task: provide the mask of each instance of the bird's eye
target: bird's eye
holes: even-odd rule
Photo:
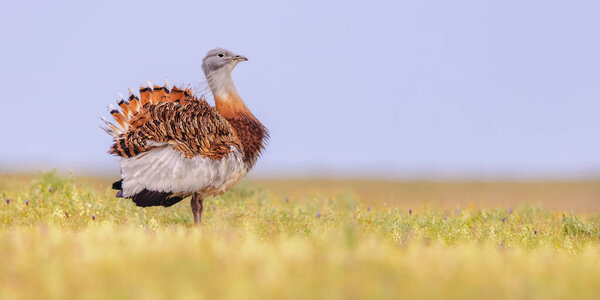
[[[218,54],[219,57],[223,57],[225,55],[221,53]]]

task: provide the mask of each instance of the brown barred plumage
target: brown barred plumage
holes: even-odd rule
[[[182,98],[179,94],[186,95],[182,93],[166,93],[164,88],[156,88],[152,90],[143,87],[141,91],[142,97],[146,103],[139,112],[124,122],[129,123],[128,130],[117,139],[111,148],[110,153],[125,157],[132,157],[149,150],[153,147],[148,141],[171,144],[174,149],[183,153],[187,159],[197,155],[214,159],[219,159],[230,151],[230,147],[237,144],[236,137],[231,126],[227,120],[220,116],[218,112],[203,99],[192,97]],[[176,96],[179,100],[172,100],[170,95]],[[122,114],[117,115],[122,118]]]
[[[125,131],[117,137],[109,152],[119,156],[129,158],[154,148],[147,141],[169,144],[189,158],[197,156],[219,159],[229,152],[231,146],[239,146],[243,151],[245,160],[249,161],[257,158],[264,147],[263,139],[268,138],[268,133],[262,124],[246,109],[232,114],[230,106],[224,113],[228,118],[223,117],[215,108],[210,106],[204,99],[192,96],[189,88],[184,90],[174,87],[170,90],[165,87],[154,86],[154,90],[147,87],[140,88],[141,107],[136,96],[132,95],[129,102],[118,102],[122,112],[115,109],[111,113],[117,122]],[[217,103],[222,103],[217,99]]]

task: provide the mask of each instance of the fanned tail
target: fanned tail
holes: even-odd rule
[[[117,107],[109,104],[109,111],[115,122],[111,122],[102,117],[101,118],[105,125],[100,127],[112,136],[115,142],[119,140],[123,135],[127,133],[130,127],[137,125],[136,120],[143,121],[140,117],[146,112],[151,105],[155,105],[161,103],[182,101],[187,100],[198,100],[192,96],[191,87],[187,86],[184,90],[177,87],[169,88],[167,83],[163,86],[152,85],[149,81],[148,86],[139,88],[139,97],[129,89],[129,95],[127,99],[123,97],[117,101]]]

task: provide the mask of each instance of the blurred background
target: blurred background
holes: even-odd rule
[[[0,4],[0,80],[3,84],[0,111],[0,172],[26,172],[53,168],[91,175],[118,175],[118,159],[106,153],[112,139],[99,128],[101,115],[108,116],[105,106],[118,100],[118,92],[126,94],[128,87],[137,88],[148,80],[162,84],[167,77],[172,84],[202,85],[201,61],[207,51],[219,45],[249,57],[249,61],[238,65],[233,75],[239,93],[256,116],[270,129],[271,141],[251,176],[258,177],[299,176],[381,178],[587,178],[600,176],[600,40],[598,36],[600,3],[596,1],[477,1],[297,1],[173,1],[5,1]]]

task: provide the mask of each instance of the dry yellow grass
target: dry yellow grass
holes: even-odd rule
[[[71,298],[180,299],[249,298],[272,299],[395,299],[399,298],[490,299],[561,299],[568,298],[595,299],[600,292],[600,219],[594,198],[598,182],[534,183],[454,183],[342,181],[250,181],[217,198],[208,199],[202,228],[193,227],[188,201],[167,209],[159,207],[145,209],[136,207],[130,201],[114,198],[107,179],[61,177],[50,173],[37,176],[0,176],[0,299],[60,299]],[[566,212],[577,206],[587,213],[575,214],[547,208],[553,205]]]
[[[302,198],[312,195],[334,196],[339,195],[351,195],[370,205],[386,205],[394,207],[419,207],[426,204],[445,209],[452,210],[458,208],[498,208],[517,207],[523,204],[538,206],[544,209],[583,213],[600,211],[600,180],[574,181],[565,181],[483,182],[468,182],[404,181],[362,180],[300,179],[294,180],[254,180],[247,182],[250,187],[267,189],[279,197],[291,196]]]

